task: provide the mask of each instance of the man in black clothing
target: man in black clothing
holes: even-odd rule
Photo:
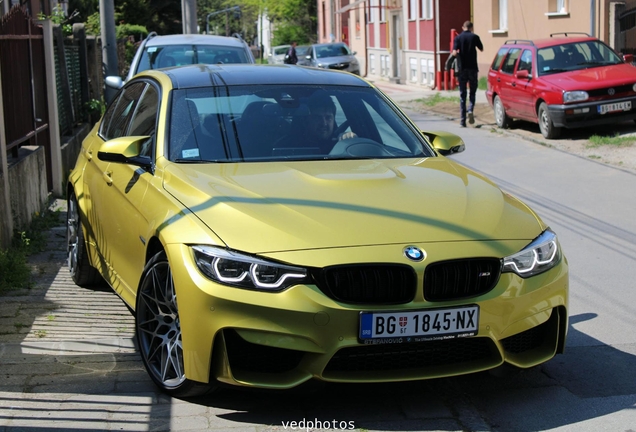
[[[285,63],[288,64],[297,64],[298,59],[297,56],[295,46],[296,48],[297,45],[296,41],[292,41],[291,45],[286,55],[285,59]]]
[[[466,128],[466,118],[468,113],[468,119],[470,124],[474,123],[473,109],[475,104],[478,81],[477,49],[483,52],[483,46],[479,36],[473,33],[473,22],[467,21],[462,25],[463,32],[454,39],[453,50],[451,55],[458,57],[461,67],[459,75],[460,99],[460,125]],[[470,104],[467,111],[466,107],[467,85],[468,83],[470,90],[469,98]]]

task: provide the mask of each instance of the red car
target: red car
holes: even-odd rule
[[[497,125],[502,128],[508,128],[513,118],[538,123],[543,136],[549,139],[558,138],[562,129],[616,123],[628,120],[636,120],[636,67],[632,66],[633,55],[619,56],[607,45],[596,38],[580,33],[561,33],[550,35],[550,39],[532,40],[509,40],[499,50],[488,73],[487,98],[494,110]]]

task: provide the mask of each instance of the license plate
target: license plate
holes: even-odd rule
[[[477,335],[479,316],[479,305],[471,305],[465,307],[403,312],[384,312],[380,313],[364,312],[360,313],[360,330],[359,337],[361,341],[368,344],[381,343],[392,343],[415,342],[473,336]]]
[[[632,106],[631,101],[626,101],[628,102],[623,102],[610,104],[600,105],[597,108],[599,114],[604,114],[617,111],[626,111],[631,110]]]

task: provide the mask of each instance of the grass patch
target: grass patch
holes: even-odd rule
[[[29,227],[25,231],[15,230],[10,248],[6,250],[0,250],[0,295],[12,289],[27,288],[31,287],[31,270],[27,263],[27,257],[32,254],[44,251],[47,245],[46,231],[60,223],[60,212],[47,210],[43,212],[35,214]]]
[[[478,89],[481,90],[487,90],[487,77],[481,77],[478,82]]]
[[[459,97],[455,96],[444,96],[439,93],[435,93],[435,95],[427,98],[421,98],[416,100],[416,102],[421,103],[427,106],[434,106],[440,103],[444,102],[448,102],[459,103]]]
[[[620,136],[617,134],[613,136],[606,136],[594,135],[589,138],[590,143],[586,146],[589,148],[593,148],[608,145],[608,146],[625,147],[633,145],[636,141],[636,136]]]

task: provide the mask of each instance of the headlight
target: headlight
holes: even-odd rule
[[[513,272],[524,278],[536,275],[546,271],[557,265],[561,259],[561,254],[556,234],[549,229],[544,232],[521,251],[513,255],[503,258],[503,272]]]
[[[588,93],[584,91],[574,91],[570,92],[565,92],[563,93],[563,97],[564,103],[574,102],[579,101],[584,101],[588,99],[589,97]]]
[[[261,259],[225,249],[207,246],[193,246],[192,248],[197,266],[202,273],[209,278],[221,284],[265,291],[280,291],[300,283],[309,282],[306,269],[286,265]]]

